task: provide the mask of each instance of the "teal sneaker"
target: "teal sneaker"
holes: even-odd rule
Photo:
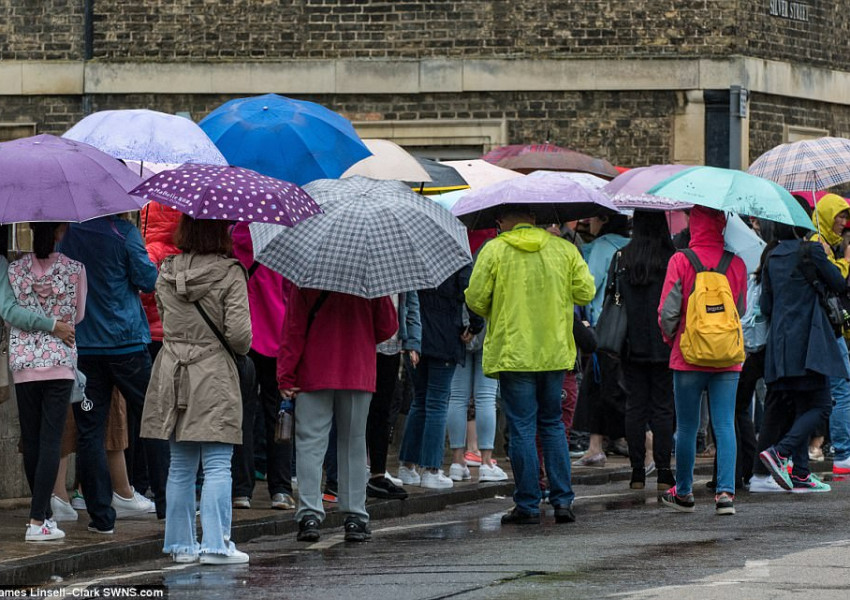
[[[771,446],[759,454],[760,460],[769,471],[778,485],[787,490],[792,490],[792,484],[788,469],[789,459],[782,456]]]
[[[793,487],[791,491],[794,493],[808,493],[827,492],[831,491],[831,486],[823,482],[814,474],[810,474],[803,480],[792,475],[791,479]]]

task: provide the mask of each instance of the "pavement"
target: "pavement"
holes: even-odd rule
[[[112,568],[161,557],[165,521],[158,521],[154,515],[117,521],[113,536],[87,532],[88,517],[81,511],[78,521],[62,522],[60,526],[66,534],[66,538],[56,542],[28,543],[23,541],[24,526],[27,522],[29,498],[0,500],[0,539],[2,543],[0,555],[0,585],[14,585],[27,586],[54,583],[79,574]],[[406,485],[410,497],[403,501],[368,499],[367,508],[374,521],[399,518],[411,515],[441,511],[450,506],[501,497],[509,497],[513,491],[513,481],[477,484],[477,469],[472,468],[473,478],[471,482],[457,483],[449,490],[430,490]],[[297,530],[293,511],[272,510],[265,482],[257,481],[251,510],[233,510],[232,538],[238,545],[263,536],[293,536]],[[631,471],[626,457],[610,456],[605,467],[573,467],[573,484],[579,496],[586,486],[622,483],[622,491],[627,491]],[[327,516],[322,526],[326,529],[342,526],[343,517],[335,509],[333,504],[326,503]],[[695,472],[700,475],[711,475],[711,459],[698,459]],[[498,456],[500,464],[510,476],[510,463]],[[819,470],[831,471],[831,463],[818,463]],[[654,476],[649,476],[647,493],[654,487]],[[604,496],[598,502],[608,502]]]

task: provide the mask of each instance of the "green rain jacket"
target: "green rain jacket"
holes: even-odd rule
[[[573,367],[576,359],[576,349],[572,333],[574,304],[585,305],[593,299],[595,292],[594,279],[576,247],[569,242],[528,224],[520,224],[490,241],[480,250],[465,295],[467,304],[471,310],[487,319],[488,325],[483,352],[483,368],[485,375],[496,378],[501,371],[518,372],[535,372],[565,370]]]

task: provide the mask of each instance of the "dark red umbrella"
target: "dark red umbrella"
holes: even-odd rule
[[[495,148],[481,157],[486,161],[501,167],[524,173],[528,173],[538,170],[565,171],[585,172],[608,178],[616,177],[619,173],[615,167],[605,159],[595,158],[591,156],[552,144],[509,145]]]

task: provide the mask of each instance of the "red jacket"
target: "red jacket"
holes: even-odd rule
[[[390,338],[398,329],[397,312],[389,296],[371,300],[332,291],[316,313],[309,332],[307,328],[308,314],[322,292],[314,289],[300,289],[293,286],[287,302],[287,312],[283,327],[282,340],[277,365],[279,389],[299,388],[306,392],[330,389],[374,392],[376,380],[376,345]]]
[[[719,368],[697,366],[687,363],[682,356],[680,348],[680,340],[687,318],[687,306],[690,295],[693,290],[696,277],[696,272],[687,257],[680,251],[671,257],[669,262],[658,309],[659,321],[664,339],[672,347],[669,365],[672,370],[683,371],[703,371],[707,372],[740,371],[741,365]],[[722,257],[724,246],[723,232],[726,225],[725,215],[721,212],[695,205],[691,212],[689,224],[691,235],[689,246],[696,254],[705,268],[713,268],[718,265]],[[726,274],[740,316],[746,311],[747,272],[743,260],[736,256],[732,261]]]
[[[174,234],[176,230],[182,213],[178,211],[155,202],[150,202],[143,209],[141,213],[141,225],[142,233],[150,259],[159,268],[163,260],[168,256],[181,253],[174,243]],[[150,328],[151,337],[152,341],[163,341],[163,328],[157,308],[154,293],[142,293],[141,298]]]

